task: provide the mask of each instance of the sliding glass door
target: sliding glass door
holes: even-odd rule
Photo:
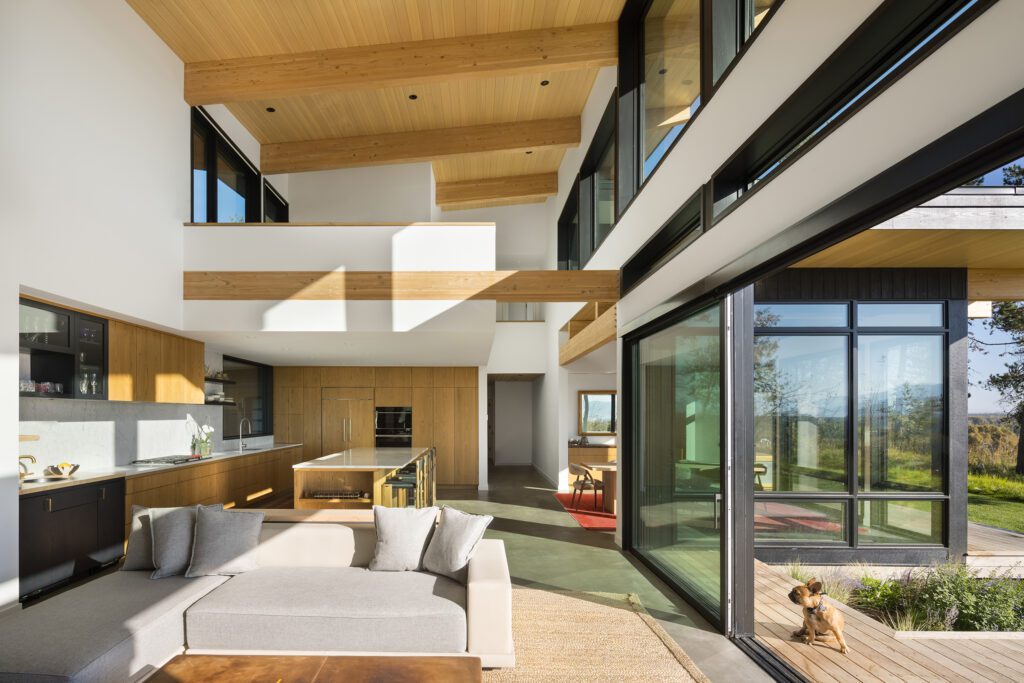
[[[716,304],[632,342],[632,443],[631,548],[679,589],[715,622],[722,622],[723,530],[725,526],[723,498],[723,360],[722,305]]]

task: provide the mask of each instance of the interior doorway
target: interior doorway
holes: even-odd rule
[[[490,466],[531,466],[533,462],[534,438],[534,392],[536,380],[544,376],[538,373],[519,373],[515,374],[493,374],[488,376],[488,400],[487,419],[488,441],[488,459]]]

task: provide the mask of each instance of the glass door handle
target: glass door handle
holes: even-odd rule
[[[723,497],[721,493],[716,493],[714,499],[714,527],[716,530],[720,529],[720,509]]]

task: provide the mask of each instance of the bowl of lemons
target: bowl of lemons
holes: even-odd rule
[[[44,471],[46,476],[56,478],[69,478],[79,469],[79,465],[66,462],[59,463],[61,464],[47,466]]]

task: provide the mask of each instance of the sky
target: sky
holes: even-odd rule
[[[1000,405],[998,392],[984,389],[981,385],[989,375],[1001,372],[1005,367],[1005,358],[999,356],[1008,347],[990,347],[987,354],[972,349],[969,354],[969,389],[968,410],[970,414],[993,413],[1001,413],[1006,410]],[[999,332],[992,334],[986,328],[982,319],[970,320],[970,329],[977,339],[988,342],[1009,342],[1009,335]]]

